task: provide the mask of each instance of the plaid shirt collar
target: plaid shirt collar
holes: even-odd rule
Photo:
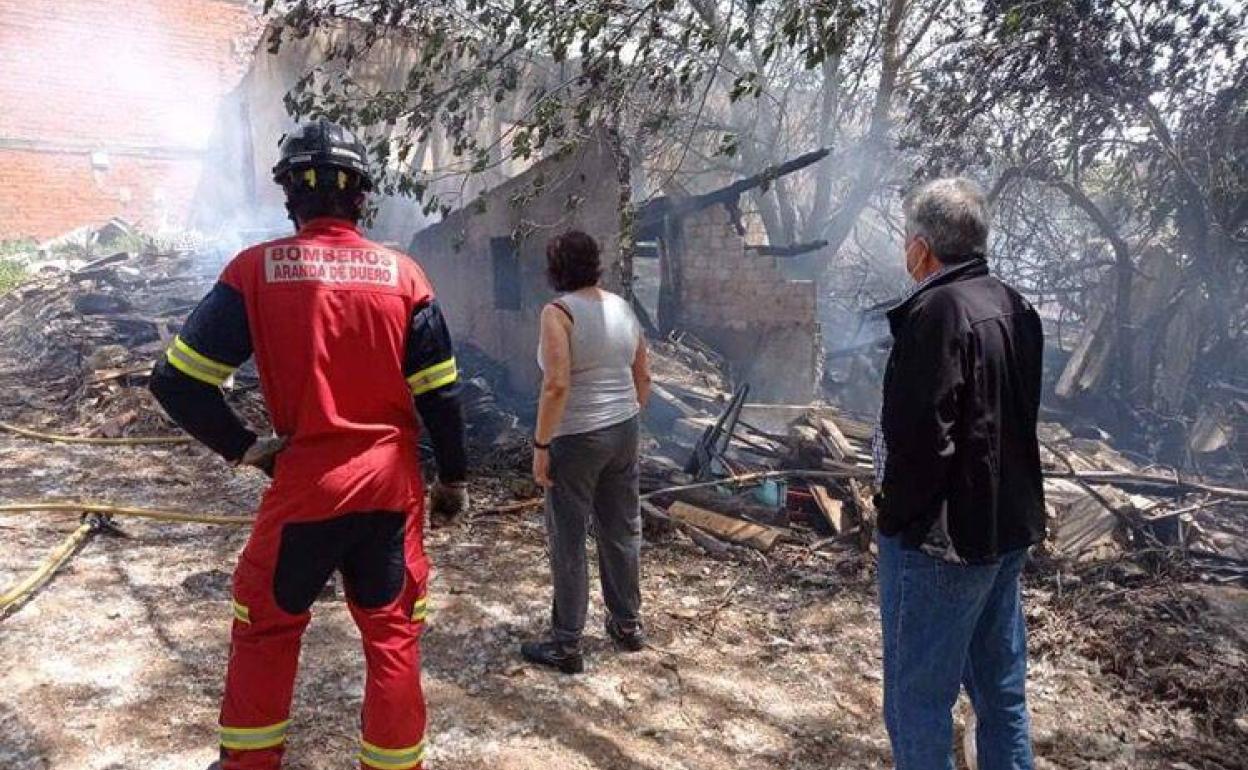
[[[921,291],[936,281],[954,270],[965,266],[965,263],[958,263],[950,265],[943,265],[938,270],[921,280],[911,285],[890,308],[890,310],[900,306],[912,298]]]

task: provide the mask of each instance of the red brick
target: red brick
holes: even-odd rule
[[[184,219],[201,173],[201,157],[221,99],[238,81],[245,68],[257,20],[247,3],[215,0],[0,0],[0,125],[0,162],[4,183],[0,188],[0,238],[52,236],[81,224],[118,215],[148,225]],[[92,169],[91,151],[107,151],[109,167],[103,171]]]

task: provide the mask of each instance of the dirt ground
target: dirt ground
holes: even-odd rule
[[[877,613],[870,560],[846,548],[744,561],[715,561],[679,538],[646,546],[644,590],[654,649],[630,656],[612,651],[602,639],[600,609],[592,612],[589,670],[575,678],[523,666],[516,645],[544,628],[548,587],[541,521],[531,514],[480,517],[463,529],[432,534],[428,546],[437,568],[432,586],[433,617],[424,644],[431,768],[520,770],[530,768],[884,768],[890,757],[880,719],[880,670]],[[247,532],[241,528],[146,523],[122,521],[127,538],[96,536],[36,598],[0,626],[0,766],[8,770],[164,770],[205,767],[215,756],[214,728],[229,629],[229,571]],[[1207,716],[1165,694],[1141,693],[1124,677],[1109,673],[1083,653],[1082,630],[1063,612],[1046,579],[1034,575],[1027,590],[1036,649],[1030,681],[1036,744],[1043,768],[1242,769],[1244,736],[1210,727]],[[263,485],[259,474],[230,470],[196,447],[109,449],[42,444],[0,435],[4,500],[80,498],[246,515]],[[362,689],[362,654],[340,593],[320,601],[304,646],[287,767],[323,770],[350,767]],[[0,517],[0,586],[27,574],[74,525],[73,515],[36,514]],[[1222,615],[1243,621],[1243,593],[1230,588]],[[1217,640],[1242,662],[1245,640],[1231,629]]]

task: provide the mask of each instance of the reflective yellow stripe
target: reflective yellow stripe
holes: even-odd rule
[[[233,373],[236,368],[215,361],[200,354],[183,341],[178,335],[166,352],[166,358],[170,364],[183,373],[195,379],[219,387]]]
[[[276,724],[259,727],[241,728],[220,726],[220,745],[230,749],[253,750],[273,747],[282,744],[285,739],[290,719]]]
[[[390,759],[400,759],[409,758],[413,755],[420,754],[424,754],[425,750],[424,740],[412,746],[395,749],[388,749],[380,747],[363,740],[361,740],[362,751],[382,757]]]
[[[447,360],[424,369],[408,377],[407,381],[413,395],[420,395],[452,383],[456,381],[458,376],[456,361],[453,357]]]
[[[248,607],[232,599],[233,610],[234,616],[243,623],[250,623],[249,611]]]
[[[421,621],[426,619],[428,615],[428,602],[427,597],[423,597],[414,603],[412,614],[412,620],[417,621]]]
[[[414,746],[398,749],[385,749],[361,740],[361,750],[359,754],[360,761],[367,766],[384,770],[408,770],[416,767],[422,763],[426,753],[424,740]]]
[[[255,727],[232,727],[220,726],[221,732],[233,736],[242,737],[264,735],[274,732],[286,732],[291,720],[287,720],[271,725]]]
[[[237,368],[223,363],[218,362],[199,353],[186,343],[179,335],[174,338],[174,347],[179,350],[204,369],[226,377]]]
[[[422,370],[408,377],[407,381],[414,395],[420,395],[453,382],[457,379],[457,368],[455,358],[445,361]]]
[[[419,392],[414,392],[413,395],[420,395],[425,392],[429,392],[453,383],[457,380],[458,375],[457,371],[452,371],[439,379],[431,382]]]

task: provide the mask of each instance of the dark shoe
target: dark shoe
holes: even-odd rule
[[[579,644],[564,643],[552,640],[536,642],[526,642],[521,645],[521,653],[523,658],[530,662],[555,668],[566,674],[581,673],[584,669],[583,655]]]
[[[608,618],[605,624],[607,633],[619,648],[631,652],[641,651],[646,645],[646,640],[643,628],[640,622],[628,627],[619,623],[612,618]]]

